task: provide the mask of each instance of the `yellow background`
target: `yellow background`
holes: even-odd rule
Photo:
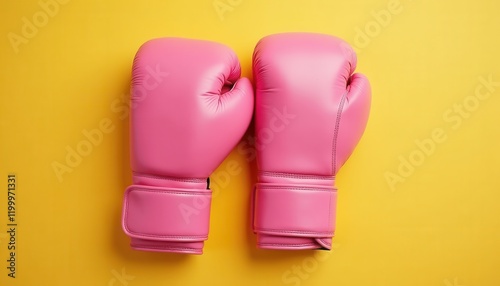
[[[248,0],[160,1],[68,1],[43,24],[43,10],[37,1],[1,1],[0,98],[0,285],[411,285],[472,286],[500,285],[500,208],[499,153],[500,86],[493,87],[488,99],[474,101],[477,87],[484,94],[480,78],[500,81],[500,42],[498,38],[500,1],[430,1],[418,0],[326,1],[252,1]],[[352,44],[358,52],[358,71],[366,74],[372,83],[373,99],[370,120],[365,134],[353,155],[338,175],[339,201],[335,248],[332,252],[258,250],[249,223],[249,192],[255,180],[255,161],[235,149],[214,174],[222,177],[230,161],[235,160],[241,168],[226,185],[220,182],[212,205],[210,234],[202,256],[193,256],[132,251],[120,226],[122,193],[131,180],[128,153],[128,118],[116,109],[126,107],[132,60],[137,49],[144,42],[154,37],[175,36],[219,41],[233,48],[239,56],[245,76],[251,76],[251,55],[256,42],[265,35],[285,31],[310,31],[337,35]],[[98,128],[100,121],[109,118],[115,128],[87,156],[59,181],[53,169],[54,162],[64,163],[68,147],[75,149],[85,138],[82,131]],[[7,278],[7,173],[17,173],[18,261],[16,279]],[[12,33],[23,37],[24,17],[33,24],[35,14],[40,28],[16,48],[11,42]],[[415,141],[427,142],[436,128],[446,138],[423,156]],[[458,115],[454,110],[456,104],[473,106],[473,111]],[[413,164],[400,172],[401,159]],[[387,181],[389,175],[400,176],[400,181]]]

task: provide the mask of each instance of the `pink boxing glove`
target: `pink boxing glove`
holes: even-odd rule
[[[335,221],[337,190],[334,186],[335,176],[352,152],[363,134],[369,114],[371,95],[369,83],[365,76],[353,73],[356,66],[356,56],[350,46],[342,40],[328,35],[301,33],[275,34],[264,38],[256,46],[253,59],[253,70],[256,83],[256,121],[258,180],[255,189],[253,227],[259,248],[278,249],[331,249],[335,228]]]
[[[234,52],[224,45],[206,41],[175,38],[161,38],[146,42],[137,52],[133,65],[131,104],[131,162],[133,174],[133,184],[126,189],[122,217],[122,225],[125,232],[131,239],[131,247],[137,250],[201,254],[208,235],[211,198],[211,191],[208,185],[208,177],[224,159],[241,138],[250,123],[253,109],[253,89],[249,80],[240,76],[240,64]]]

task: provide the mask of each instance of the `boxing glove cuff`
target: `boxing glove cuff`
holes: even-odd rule
[[[128,187],[125,193],[122,221],[123,230],[132,238],[131,246],[137,249],[156,251],[182,252],[201,253],[203,241],[208,238],[211,197],[211,191],[207,189],[198,189],[175,187],[158,187],[139,185],[133,185]],[[199,242],[194,244],[188,242]]]
[[[332,220],[336,202],[336,191],[331,188],[309,186],[291,185],[274,185],[258,184],[256,187],[255,201],[256,209],[254,221],[254,231],[256,232],[275,235],[284,234],[288,236],[313,237],[329,237],[333,236],[333,224]]]
[[[274,247],[259,246],[269,248],[292,248],[287,241],[296,241],[292,238],[309,238],[314,241],[332,238],[334,233],[337,191],[333,186],[334,182],[333,177],[312,176],[291,174],[260,175],[254,193],[254,221],[253,225],[254,231],[261,237],[276,237],[270,241],[284,242],[282,247],[275,243]],[[329,247],[323,243],[314,243],[310,248]]]

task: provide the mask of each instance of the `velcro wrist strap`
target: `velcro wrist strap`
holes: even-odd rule
[[[330,187],[303,187],[295,185],[279,186],[271,184],[257,184],[255,192],[254,231],[258,233],[278,235],[308,237],[333,237],[335,220],[336,198],[337,195],[336,190]]]
[[[127,188],[125,194],[122,218],[122,225],[124,230],[130,237],[153,240],[170,241],[202,241],[208,238],[209,223],[211,199],[211,191],[206,189],[189,189],[143,186],[139,185],[133,185]]]

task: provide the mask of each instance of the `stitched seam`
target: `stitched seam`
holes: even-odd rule
[[[163,190],[165,191],[160,190],[150,189],[133,189],[129,192],[137,191],[141,192],[156,193],[176,194],[187,195],[191,195],[196,196],[203,195],[201,196],[207,195],[211,196],[213,194],[210,192],[196,191],[188,191],[184,192],[180,191],[171,191]]]
[[[338,133],[340,125],[340,121],[345,101],[347,94],[347,90],[343,95],[338,107],[338,112],[335,125],[334,134],[332,144],[332,168],[334,175],[336,172],[336,158],[337,160],[336,152],[338,136]]]
[[[260,171],[259,174],[261,175],[265,175],[277,177],[291,178],[306,179],[331,180],[336,178],[334,177],[336,176],[326,176],[312,175],[294,174],[286,173],[274,172],[264,171]]]
[[[290,247],[297,246],[316,246],[316,244],[287,244],[271,243],[258,243],[258,245],[261,245],[266,246],[264,245],[273,246],[292,246]]]
[[[336,120],[333,139],[332,145],[332,166],[333,174],[337,173],[336,172],[336,167],[337,153],[336,151],[338,138],[338,134],[340,126],[340,122],[344,104],[347,97],[347,91],[345,91],[339,104],[337,117]],[[330,196],[329,205],[329,215],[328,219],[329,225],[332,225],[332,214],[331,203],[332,199]],[[333,236],[333,231],[332,234]]]
[[[146,237],[159,238],[167,238],[186,239],[194,238],[201,239],[207,239],[208,237],[208,235],[200,236],[193,235],[189,236],[181,236],[165,235],[147,234],[140,233],[134,232],[129,230],[128,226],[125,226],[125,227],[129,233]]]
[[[158,238],[168,238],[185,239],[194,238],[199,239],[203,239],[203,240],[208,238],[208,236],[171,236],[157,235],[153,235],[141,234],[128,231],[133,234],[137,234],[141,236],[147,237]]]
[[[332,188],[323,188],[325,189],[317,188],[313,188],[301,187],[303,188],[297,187],[292,187],[294,188],[283,186],[257,186],[257,188],[261,190],[270,189],[276,189],[295,190],[305,190],[309,191],[328,192],[336,192],[336,189]]]
[[[254,186],[251,192],[251,204],[250,208],[251,214],[251,223],[252,229],[254,228],[255,224],[255,216],[256,212],[255,207],[256,203],[255,202],[255,195],[257,191],[257,186]]]
[[[164,176],[155,175],[145,174],[133,171],[133,175],[135,176],[142,177],[157,179],[174,181],[187,182],[199,183],[203,183],[206,182],[206,179],[202,178],[180,178]]]
[[[142,248],[157,249],[174,250],[190,250],[199,252],[200,250],[196,248],[191,248],[169,247],[151,246],[140,244],[131,244],[132,247],[138,247]]]
[[[329,236],[333,235],[333,232],[318,232],[302,231],[298,231],[292,230],[288,231],[272,229],[256,228],[255,227],[255,231],[269,231],[282,233],[286,233],[303,234],[310,234],[321,235],[325,235]]]
[[[329,210],[328,221],[328,225],[331,226],[332,224],[332,208],[331,204],[332,200],[332,193],[330,193],[329,198],[330,196],[329,203]],[[333,231],[332,232],[333,234]]]
[[[329,243],[322,239],[317,239],[320,241],[324,243],[325,244],[329,245],[331,248],[331,243]]]

